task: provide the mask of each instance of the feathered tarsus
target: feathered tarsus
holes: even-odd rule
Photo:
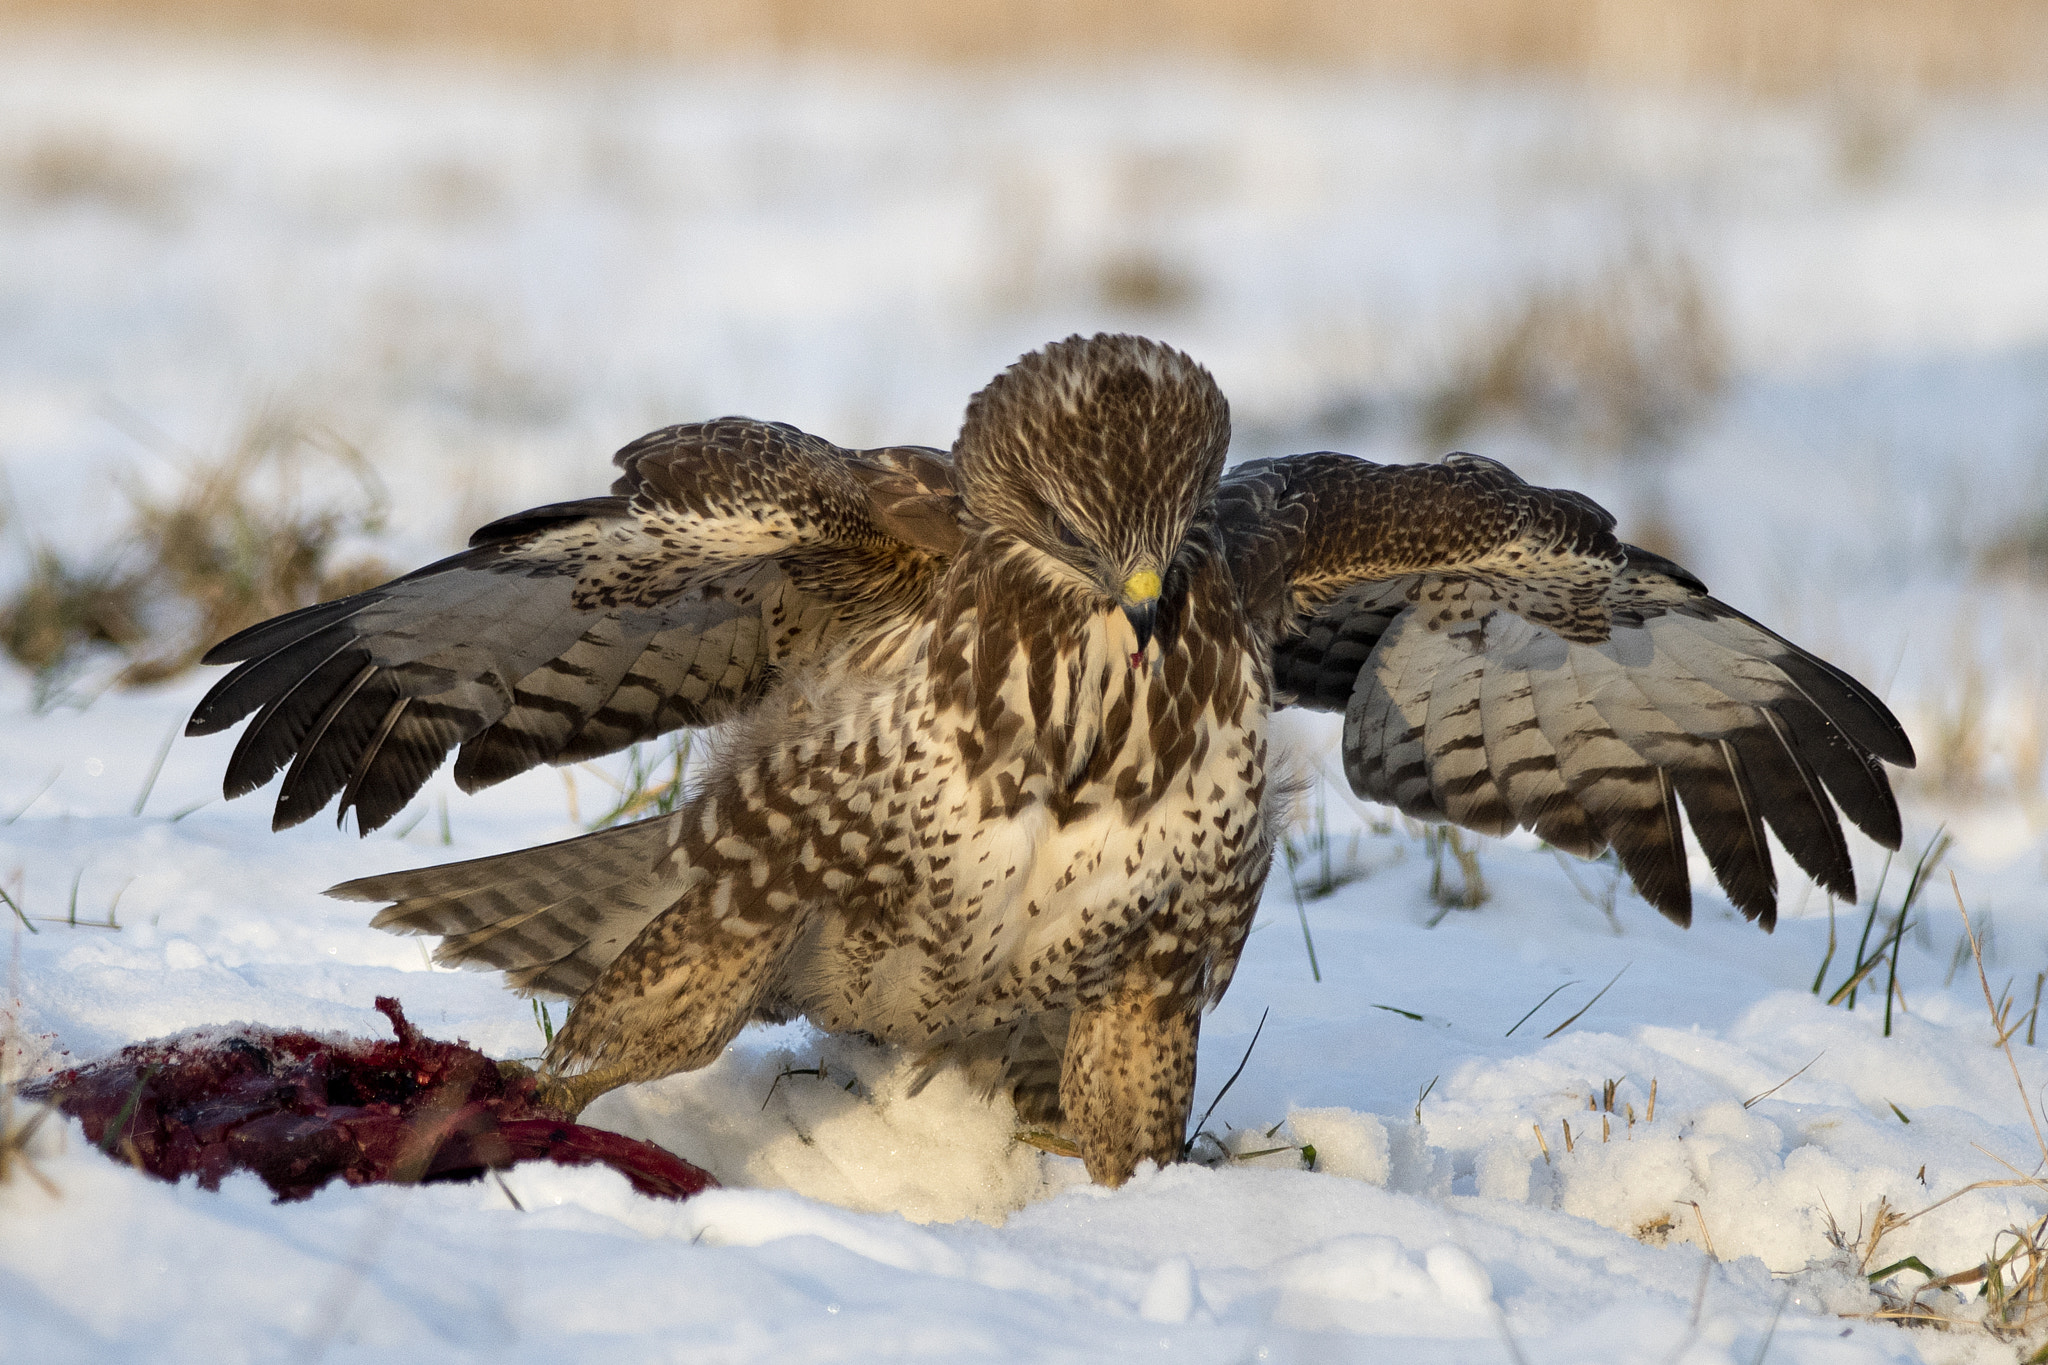
[[[1208,374],[1180,353],[1134,337],[1074,338],[1024,358],[975,397],[954,449],[844,450],[790,428],[733,418],[659,431],[625,448],[611,496],[537,509],[484,527],[467,551],[375,590],[263,623],[218,646],[208,661],[240,663],[197,709],[192,734],[251,720],[228,767],[230,797],[285,771],[276,823],[295,824],[337,796],[367,833],[400,810],[453,747],[465,790],[546,762],[578,761],[681,726],[726,725],[717,764],[677,814],[513,855],[349,882],[335,893],[389,903],[376,924],[442,936],[438,958],[504,969],[517,987],[577,1000],[548,1061],[565,1100],[708,1062],[747,1019],[805,1016],[827,1029],[859,1029],[968,1066],[1037,1121],[1064,1124],[1102,1181],[1180,1151],[1200,1015],[1226,989],[1269,866],[1275,801],[1266,778],[1266,715],[1278,705],[1342,711],[1344,772],[1359,795],[1495,835],[1520,826],[1584,856],[1612,847],[1646,899],[1681,924],[1690,916],[1686,822],[1733,904],[1769,927],[1776,889],[1765,829],[1831,894],[1854,895],[1838,810],[1879,843],[1896,848],[1900,824],[1883,766],[1913,761],[1904,732],[1866,688],[1724,605],[1678,565],[1617,541],[1609,514],[1579,494],[1533,487],[1475,455],[1394,467],[1324,452],[1224,467],[1228,411]]]

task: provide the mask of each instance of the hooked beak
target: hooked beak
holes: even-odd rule
[[[1139,570],[1123,583],[1121,608],[1136,634],[1138,649],[1132,658],[1133,667],[1137,666],[1153,638],[1161,585],[1160,575],[1150,570]]]

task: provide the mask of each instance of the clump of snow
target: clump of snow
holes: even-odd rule
[[[1376,1116],[1335,1107],[1292,1110],[1287,1117],[1287,1131],[1298,1142],[1314,1148],[1314,1170],[1383,1186],[1388,1183],[1392,1168],[1389,1135],[1385,1124]]]
[[[996,1224],[1025,1204],[1087,1179],[1077,1159],[1048,1158],[1016,1139],[1020,1124],[1009,1103],[974,1093],[961,1073],[942,1070],[916,1095],[909,1094],[921,1069],[898,1049],[793,1027],[803,1039],[764,1049],[738,1047],[722,1065],[609,1094],[594,1103],[584,1117],[593,1124],[658,1143],[707,1170],[725,1185],[788,1189],[849,1208],[895,1212],[914,1222],[949,1222],[968,1217]]]

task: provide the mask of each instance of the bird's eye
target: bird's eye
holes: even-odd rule
[[[1054,528],[1060,540],[1066,545],[1077,548],[1084,548],[1084,541],[1063,518],[1054,517]]]

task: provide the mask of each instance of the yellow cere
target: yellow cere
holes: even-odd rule
[[[1161,589],[1161,580],[1158,574],[1150,570],[1141,570],[1131,575],[1123,585],[1123,593],[1126,601],[1137,604],[1151,601],[1159,596]]]

